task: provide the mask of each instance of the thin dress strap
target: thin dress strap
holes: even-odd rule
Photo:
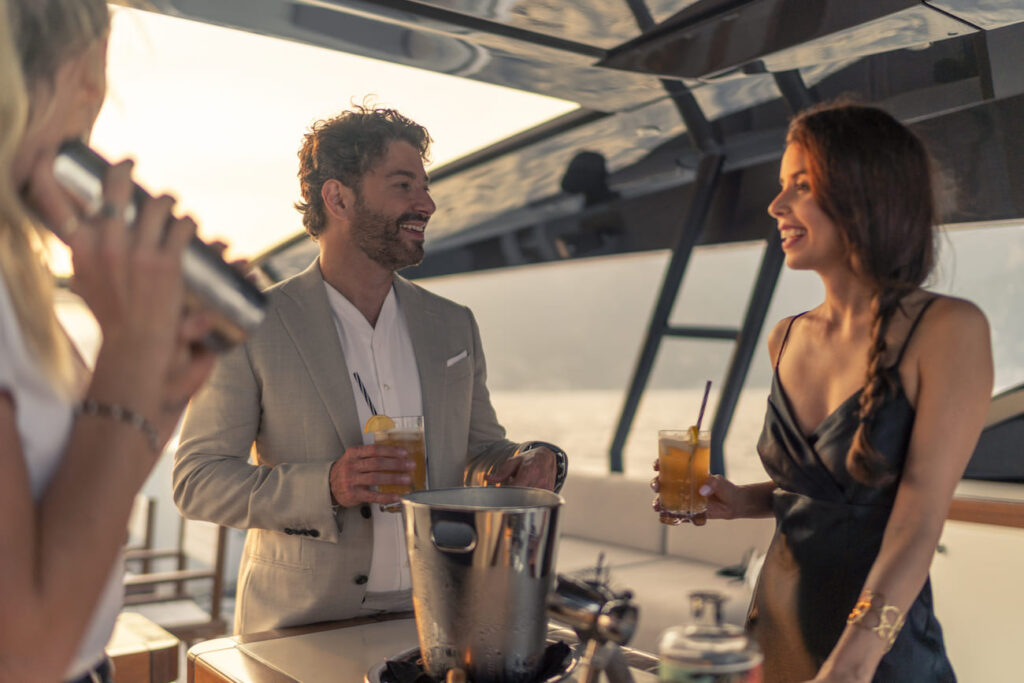
[[[932,303],[938,299],[938,295],[928,300],[922,307],[917,316],[914,320],[909,330],[902,347],[894,364],[892,367],[898,368],[911,339],[917,327],[925,313]]]
[[[795,320],[803,315],[808,311],[804,311],[792,317],[788,325],[774,364],[774,370],[777,375],[778,370],[778,366],[792,327]]]

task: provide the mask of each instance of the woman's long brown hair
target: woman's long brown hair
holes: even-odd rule
[[[881,487],[896,477],[886,460],[870,443],[871,428],[882,402],[896,389],[884,367],[888,328],[904,297],[919,288],[933,268],[935,257],[934,226],[937,220],[930,159],[921,141],[906,127],[881,109],[842,102],[820,105],[798,114],[790,124],[786,144],[799,144],[806,155],[812,193],[821,208],[839,228],[847,246],[850,265],[872,285],[874,319],[865,386],[860,397],[860,422],[846,459],[847,468],[857,481]]]

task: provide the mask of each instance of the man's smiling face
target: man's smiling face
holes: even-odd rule
[[[418,151],[411,145],[403,141],[392,141],[380,161],[364,175],[356,192],[351,232],[357,246],[372,260],[392,271],[420,263],[424,256],[423,245],[426,224],[437,207],[429,195],[429,180]]]

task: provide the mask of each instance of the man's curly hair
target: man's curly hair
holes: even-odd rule
[[[392,141],[405,141],[417,150],[425,163],[428,159],[429,148],[432,141],[426,129],[393,109],[359,105],[332,118],[318,121],[311,126],[298,153],[300,165],[298,174],[302,199],[293,206],[303,215],[303,223],[307,232],[314,237],[322,233],[327,224],[321,190],[326,180],[335,179],[358,192],[363,176],[383,158]]]

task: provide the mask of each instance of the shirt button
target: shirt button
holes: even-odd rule
[[[369,519],[372,515],[372,511],[368,505],[362,505],[360,509],[361,516],[366,519]]]
[[[367,583],[368,577],[365,575],[360,574],[355,577],[354,583],[358,585],[363,585]]]
[[[390,385],[386,384],[384,384],[383,387],[385,390],[389,390],[391,389]]]

